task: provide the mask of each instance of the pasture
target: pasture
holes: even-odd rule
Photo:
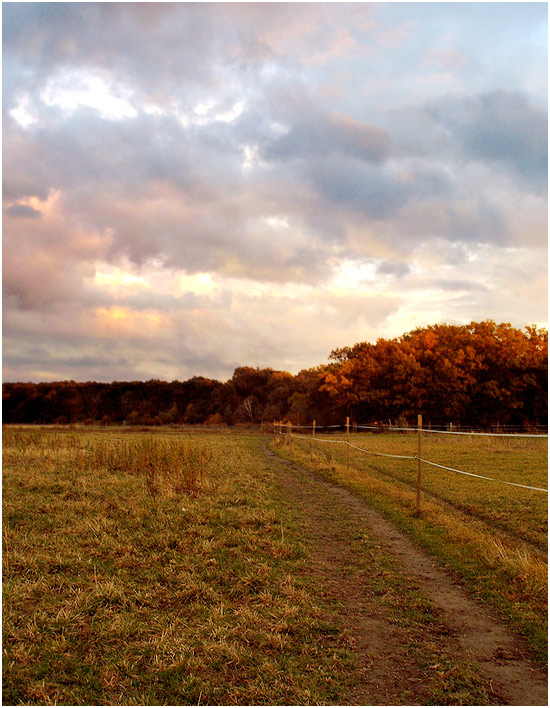
[[[312,549],[301,524],[310,510],[298,508],[279,485],[277,471],[263,453],[266,440],[277,453],[355,490],[454,570],[470,590],[514,622],[543,661],[545,656],[546,564],[540,550],[545,541],[546,497],[510,487],[495,494],[497,485],[472,487],[470,479],[427,477],[423,516],[414,516],[414,490],[409,486],[415,466],[376,458],[374,465],[361,453],[352,453],[348,474],[341,445],[309,446],[309,441],[274,438],[245,432],[172,430],[3,428],[3,704],[255,704],[286,705],[347,703],[363,667],[358,663],[355,640],[337,618],[340,605],[327,598],[312,570]],[[444,643],[445,632],[430,602],[365,530],[353,527],[349,538],[357,571],[369,577],[370,594],[384,604],[392,626],[404,628],[400,652],[416,665],[422,682],[401,688],[395,703],[480,704],[498,702],[481,683],[474,668],[454,654],[454,643]],[[544,483],[545,445],[509,441],[506,456],[486,442],[460,448],[470,456],[460,464],[471,464],[492,452],[504,471],[514,465],[514,478]],[[403,436],[369,436],[369,444],[403,451],[410,442]],[[458,452],[448,440],[429,453],[456,462]],[[368,436],[359,435],[356,443],[363,446]]]
[[[250,449],[251,436],[126,433],[4,429],[3,544],[4,704],[258,704],[334,702],[336,688],[349,669],[346,648],[308,591],[294,580],[302,553],[299,542],[291,534],[283,505],[272,497],[270,474]]]
[[[417,461],[371,455],[349,447],[349,470],[346,457],[345,434],[316,435],[313,442],[300,432],[296,437],[279,436],[275,443],[284,455],[342,485],[352,489],[413,537],[417,543],[458,574],[467,587],[514,624],[544,661],[547,653],[547,569],[548,497],[546,493],[463,475],[422,464],[422,512],[419,518],[415,513]],[[467,472],[535,487],[548,488],[547,438],[510,438],[442,435],[423,433],[422,458]],[[350,435],[350,443],[374,453],[415,456],[417,442],[415,433],[359,433]]]

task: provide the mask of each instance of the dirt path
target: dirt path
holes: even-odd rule
[[[426,704],[428,679],[433,682],[433,669],[430,673],[407,650],[408,630],[391,622],[382,606],[372,595],[367,573],[349,573],[352,537],[360,523],[400,564],[402,572],[432,600],[447,630],[425,640],[447,643],[457,660],[474,665],[484,679],[493,704],[547,706],[547,674],[533,661],[523,640],[492,616],[485,607],[468,596],[455,580],[438,566],[435,561],[416,548],[406,536],[354,494],[307,471],[273,453],[266,445],[265,452],[276,465],[279,478],[288,498],[302,509],[306,534],[310,538],[314,562],[309,571],[322,588],[326,598],[335,604],[338,620],[353,639],[361,664],[354,691],[347,699],[348,704],[371,705]]]

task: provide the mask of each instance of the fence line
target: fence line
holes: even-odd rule
[[[540,433],[495,433],[468,431],[442,430],[437,430],[423,427],[421,432],[432,434],[463,435],[498,437],[535,438],[548,438],[548,434]],[[356,429],[373,430],[388,432],[394,431],[413,432],[418,432],[419,428],[413,427],[383,426],[356,424],[351,426]],[[316,430],[340,428],[345,428],[345,424],[338,424],[326,426],[316,426]],[[293,428],[306,429],[311,429],[315,426],[307,425],[293,425]]]
[[[511,433],[493,433],[481,432],[459,431],[437,430],[422,428],[422,433],[438,434],[461,435],[483,436],[496,437],[537,438],[548,438],[548,434]],[[355,427],[362,429],[380,430],[391,431],[395,430],[409,432],[418,432],[419,428],[387,426],[374,426],[358,425]]]
[[[316,426],[296,426],[302,428],[312,428],[314,433],[310,436],[298,435],[291,432],[292,426],[289,421],[287,433],[283,431],[283,424],[274,422],[274,432],[294,438],[306,440],[310,442],[316,442],[347,445],[347,449],[351,448],[375,456],[409,460],[417,460],[420,468],[421,462],[442,469],[468,476],[517,487],[548,493],[547,489],[511,482],[473,473],[442,465],[423,458],[420,453],[420,440],[422,432],[447,432],[451,434],[490,435],[501,437],[532,437],[547,438],[549,435],[515,434],[492,434],[455,432],[445,431],[431,431],[422,427],[422,420],[419,415],[418,428],[401,428],[399,429],[418,433],[418,454],[413,456],[409,455],[399,455],[376,452],[362,448],[350,443],[348,439],[342,440],[331,440],[315,437]],[[420,493],[420,478],[419,476],[417,493]],[[370,428],[371,426],[356,426],[363,428]],[[379,430],[382,428],[372,426],[373,429]],[[345,427],[343,426],[321,426],[325,427]],[[349,431],[348,421],[345,428]],[[421,509],[418,503],[418,512]]]
[[[388,457],[413,460],[418,458],[415,456],[410,456],[396,455],[384,453],[379,453],[362,448],[356,446],[346,440],[328,440],[326,439],[307,436],[297,435],[293,433],[282,433],[285,435],[290,435],[290,437],[309,441],[322,442],[332,444],[344,444],[350,447],[366,453],[377,456]]]
[[[304,425],[293,424],[294,429],[295,428],[306,429],[311,429],[315,427],[317,429],[324,428],[322,429],[329,428],[341,428],[345,427],[345,424],[338,424],[326,426],[322,426]]]
[[[329,440],[315,437],[311,436],[305,436],[297,435],[293,433],[281,433],[285,435],[290,435],[290,437],[294,438],[307,440],[309,441],[313,440],[317,442],[324,442],[334,444],[346,444],[346,440]]]
[[[505,437],[528,438],[548,438],[548,434],[513,433],[492,433],[480,432],[458,431],[442,431],[427,429],[423,429],[423,432],[428,433],[459,435],[485,436],[496,437]]]

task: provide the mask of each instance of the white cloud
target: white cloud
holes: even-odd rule
[[[36,123],[38,120],[36,113],[32,110],[28,96],[25,96],[20,99],[15,107],[8,112],[17,122],[21,126],[25,128]]]
[[[151,290],[151,286],[144,276],[139,276],[125,270],[106,264],[102,266],[102,270],[97,270],[94,277],[94,285],[101,289],[105,289],[114,295],[129,294],[146,290]]]
[[[191,275],[183,275],[179,276],[179,286],[182,293],[190,292],[197,295],[202,295],[211,293],[216,290],[219,290],[219,287],[214,280],[211,274],[207,273],[198,273]]]
[[[52,76],[46,83],[41,93],[41,98],[47,106],[58,107],[70,113],[81,107],[95,108],[103,118],[110,120],[121,120],[135,117],[138,113],[124,94],[129,93],[116,88],[113,84],[106,82],[102,77],[83,71],[68,71]]]

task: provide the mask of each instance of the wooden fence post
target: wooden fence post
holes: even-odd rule
[[[288,426],[289,444],[290,452],[292,452],[292,424],[290,420],[288,422]]]
[[[418,422],[417,429],[418,427],[417,440],[417,480],[416,503],[416,511],[419,516],[421,512],[421,477],[422,469],[421,454],[422,432],[422,415],[418,414]]]
[[[349,453],[350,449],[349,444],[349,417],[350,416],[346,417],[346,443],[347,441],[346,450],[346,462],[347,474],[349,474]]]
[[[310,442],[310,461],[314,460],[313,459],[313,439],[315,436],[316,420],[313,420],[312,437],[312,442]]]

